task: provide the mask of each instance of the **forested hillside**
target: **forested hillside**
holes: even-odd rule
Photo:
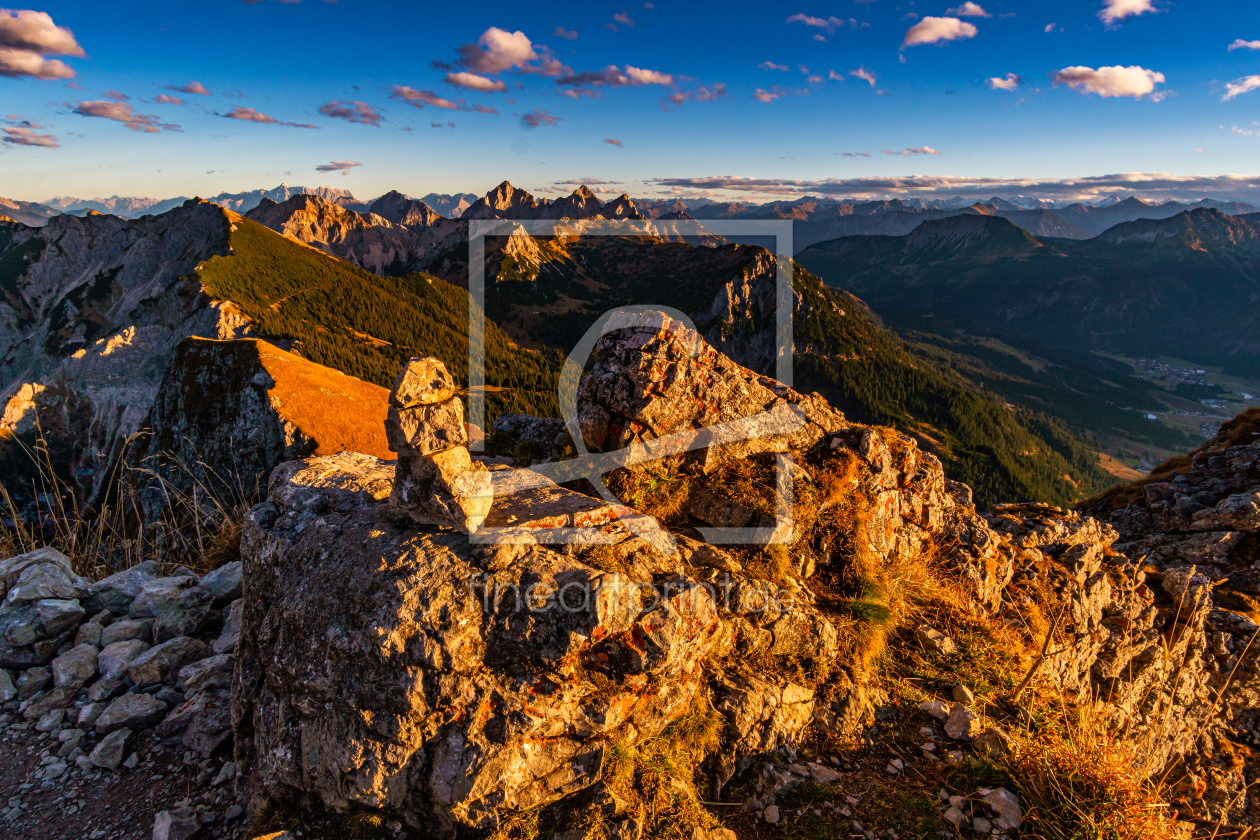
[[[289,240],[250,220],[237,217],[230,241],[235,255],[206,260],[197,274],[213,297],[234,301],[265,335],[295,341],[293,350],[306,358],[389,388],[398,372],[412,355],[431,355],[439,357],[462,383],[467,384],[468,348],[468,293],[438,278],[415,273],[401,277],[378,277],[349,263]],[[488,421],[505,411],[550,416],[557,414],[556,381],[562,358],[558,352],[526,350],[515,345],[493,322],[486,322],[486,400]]]

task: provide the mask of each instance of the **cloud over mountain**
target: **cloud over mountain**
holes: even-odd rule
[[[1096,69],[1083,66],[1076,66],[1063,69],[1049,75],[1056,85],[1065,85],[1084,94],[1096,94],[1103,98],[1128,97],[1139,99],[1154,92],[1156,85],[1166,82],[1164,74],[1137,66],[1124,67],[1120,66],[1100,67]]]
[[[333,161],[327,164],[322,164],[315,167],[316,171],[323,172],[340,172],[346,176],[352,168],[359,167],[364,164],[354,161]]]
[[[45,57],[51,55],[87,56],[69,28],[57,26],[49,14],[37,11],[0,9],[0,77],[31,77],[44,80],[74,78],[76,73],[62,61]]]
[[[1210,195],[1254,201],[1260,200],[1260,176],[1234,174],[1213,176],[1134,172],[1066,179],[1015,179],[920,175],[814,180],[767,179],[733,176],[651,179],[650,183],[675,189],[720,190],[783,195],[828,195],[861,198],[895,197],[951,197],[958,195],[986,198],[997,192],[1017,192],[1026,196],[1057,199],[1086,200],[1119,191],[1161,199],[1170,198],[1195,200]]]

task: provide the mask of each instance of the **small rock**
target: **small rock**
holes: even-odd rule
[[[952,750],[947,752],[945,757],[946,763],[952,766],[958,766],[962,764],[965,758],[964,752],[957,750]]]
[[[214,608],[221,608],[242,595],[243,575],[243,564],[238,559],[210,572],[201,578],[200,585],[212,594]]]
[[[885,769],[885,772],[892,776],[900,775],[905,770],[904,762],[900,759],[892,759]]]
[[[53,684],[58,687],[70,684],[82,685],[97,675],[99,650],[91,644],[80,644],[52,661]]]
[[[40,732],[49,732],[60,727],[65,718],[66,714],[64,708],[57,708],[46,712],[38,721],[35,725],[35,729]]]
[[[771,805],[763,810],[763,817],[765,821],[771,824],[778,824],[780,817],[780,813],[777,805]]]
[[[927,625],[920,625],[916,630],[916,637],[924,649],[945,656],[951,656],[957,653],[957,647],[952,639]]]
[[[937,720],[944,721],[948,719],[950,712],[950,705],[944,701],[935,700],[933,701],[924,701],[919,706],[920,710],[926,713]]]
[[[147,643],[151,641],[152,619],[126,619],[112,624],[104,628],[101,635],[101,646],[106,647],[117,642],[137,640]]]
[[[36,667],[23,671],[18,677],[16,683],[17,695],[19,699],[29,699],[44,690],[52,684],[52,674],[50,668]]]
[[[40,775],[44,781],[51,781],[61,777],[65,773],[68,768],[68,764],[63,761],[54,761],[46,766],[41,772]]]
[[[144,652],[134,659],[126,670],[126,675],[136,685],[141,687],[158,683],[173,682],[181,668],[201,658],[207,649],[205,644],[190,637],[183,636],[171,639]]]
[[[1014,743],[1002,730],[996,727],[990,727],[974,740],[973,747],[978,753],[996,756],[1003,756],[1013,751]]]
[[[212,786],[217,786],[236,777],[236,767],[235,762],[229,761],[224,763],[217,774],[213,779]]]
[[[103,679],[113,681],[120,681],[133,661],[151,648],[147,643],[138,639],[129,639],[111,643],[102,650],[98,657],[98,665]]]
[[[122,767],[123,767],[129,770],[133,770],[138,766],[139,760],[139,755],[136,753],[132,753],[127,759],[122,762]]]
[[[992,830],[992,824],[986,817],[976,816],[972,822],[972,827],[974,831],[980,834],[989,834]]]
[[[13,681],[10,673],[6,670],[0,668],[0,704],[6,703],[16,698],[18,694],[17,689]]]
[[[123,681],[115,679],[101,679],[91,685],[87,691],[87,699],[89,703],[96,703],[110,700],[126,691],[126,685]]]
[[[1020,802],[1017,796],[1004,788],[996,789],[982,789],[978,791],[978,795],[992,816],[995,827],[1002,831],[1016,830],[1022,826],[1023,814]]]
[[[131,730],[127,728],[120,728],[108,734],[96,747],[88,757],[92,765],[99,768],[109,770],[117,770],[123,763],[132,734]]]
[[[199,832],[200,828],[194,811],[189,808],[181,808],[171,811],[161,811],[156,815],[153,827],[152,840],[189,840]]]
[[[137,732],[157,725],[163,718],[168,707],[166,703],[150,695],[129,693],[116,698],[102,713],[97,719],[95,727],[100,734],[107,734],[125,727]]]
[[[953,740],[972,740],[981,733],[982,729],[978,716],[970,709],[961,703],[955,703],[951,710],[948,718],[945,723],[945,734]]]
[[[970,707],[974,705],[975,699],[973,692],[967,687],[963,685],[958,685],[953,688],[952,696],[954,701]]]

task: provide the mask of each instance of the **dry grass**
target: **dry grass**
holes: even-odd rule
[[[1058,732],[1024,738],[1021,753],[997,763],[995,768],[1008,775],[1025,808],[1025,827],[1019,837],[1034,840],[1158,840],[1174,837],[1174,820],[1159,786],[1143,779],[1138,769],[1142,763],[1133,744],[1122,741],[1086,709],[1070,711],[1067,726]]]
[[[613,740],[605,748],[602,776],[610,789],[630,803],[630,810],[639,814],[645,826],[644,836],[664,840],[689,840],[696,828],[707,829],[717,826],[717,820],[705,809],[696,793],[703,762],[720,747],[725,718],[714,709],[706,692],[700,691],[686,712],[659,735],[636,744]]]
[[[149,560],[155,560],[164,573],[180,565],[202,574],[238,558],[244,517],[255,499],[238,482],[235,486],[211,474],[208,481],[201,477],[206,469],[167,460],[160,465],[156,457],[131,467],[128,456],[137,441],[129,439],[106,481],[105,501],[97,509],[82,506],[68,481],[58,474],[45,437],[37,433],[33,447],[11,441],[30,462],[31,487],[10,487],[10,482],[0,479],[0,557],[8,557],[49,545],[69,557],[76,573],[94,580]],[[161,515],[156,522],[143,512],[137,490],[140,486],[161,494]]]

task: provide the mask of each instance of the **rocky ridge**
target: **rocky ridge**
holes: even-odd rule
[[[234,702],[241,786],[256,813],[268,800],[314,801],[341,811],[357,803],[442,835],[494,827],[513,811],[578,800],[608,765],[609,743],[644,746],[706,696],[721,721],[714,759],[695,782],[709,799],[751,772],[759,781],[743,809],[777,823],[781,798],[804,781],[839,781],[833,767],[800,757],[820,731],[839,738],[876,733],[883,688],[843,653],[844,625],[810,580],[834,563],[867,563],[871,570],[902,567],[937,551],[975,610],[1006,618],[1012,628],[1036,627],[1033,609],[1058,610],[1050,635],[1059,641],[1037,668],[1066,695],[1095,703],[1110,722],[1135,721],[1127,736],[1141,754],[1140,771],[1153,776],[1195,755],[1211,732],[1213,673],[1204,660],[1212,638],[1202,593],[1170,570],[1146,570],[1115,550],[1117,532],[1089,516],[1043,505],[1005,505],[979,516],[965,487],[945,480],[938,460],[895,431],[851,425],[821,404],[713,356],[696,335],[641,328],[607,334],[596,350],[601,365],[578,398],[583,417],[609,414],[607,394],[620,394],[641,442],[670,432],[649,417],[675,400],[667,371],[678,371],[680,406],[689,384],[754,395],[735,413],[759,410],[758,387],[831,418],[815,433],[785,438],[781,447],[799,464],[798,481],[822,481],[829,464],[855,463],[841,493],[864,504],[867,559],[843,561],[828,545],[822,509],[792,526],[793,551],[810,560],[775,578],[674,528],[677,550],[668,554],[616,521],[598,527],[598,549],[585,540],[559,547],[545,538],[486,544],[445,530],[419,529],[392,513],[390,465],[361,455],[308,459],[274,473],[267,502],[252,510],[243,543],[247,592]],[[923,702],[922,711],[881,705],[879,714],[940,720],[925,727],[924,768],[939,754],[1013,750],[1009,723],[985,724],[964,687],[948,701]],[[1018,798],[986,791],[941,803],[942,818],[959,830],[1020,823]],[[957,656],[957,646],[930,628],[919,628],[928,656]],[[704,371],[679,366],[678,340],[713,361]],[[774,665],[790,659],[812,663],[813,679]],[[586,592],[580,608],[564,609],[564,592]],[[1028,650],[1042,648],[1043,636],[1022,629]],[[588,443],[603,444],[606,437],[583,424]],[[648,606],[620,597],[628,589],[650,599]],[[776,753],[790,762],[785,770],[764,762]],[[683,414],[682,428],[713,418]],[[352,615],[339,608],[349,598],[363,606]],[[1050,601],[1032,599],[1044,584],[1054,593]],[[645,815],[626,813],[634,835]],[[904,773],[908,761],[898,758],[887,772]]]

